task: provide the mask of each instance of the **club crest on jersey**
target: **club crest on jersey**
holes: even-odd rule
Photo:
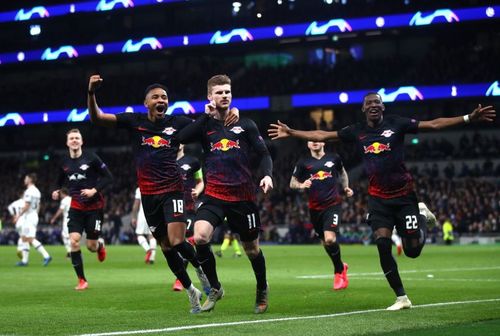
[[[224,151],[224,152],[234,148],[240,148],[239,144],[239,140],[233,141],[234,140],[225,139],[221,139],[221,140],[215,143],[210,143],[211,148],[211,152],[216,151]]]
[[[153,147],[153,148],[170,147],[170,140],[163,139],[162,137],[158,136],[154,136],[152,137],[147,137],[149,138],[142,137],[142,145],[145,145]]]
[[[188,164],[182,164],[184,165],[180,166],[180,168],[186,171],[187,171],[192,167]]]
[[[385,151],[391,151],[390,144],[390,143],[385,144],[377,142],[375,142],[368,146],[363,146],[364,150],[365,155],[366,154],[370,153],[377,154],[381,153]]]
[[[84,171],[88,169],[90,167],[86,164],[84,164],[79,167],[79,168]]]
[[[314,174],[311,174],[310,180],[323,180],[328,178],[332,178],[334,176],[330,173],[332,172],[323,171],[319,171]]]
[[[329,168],[333,167],[334,165],[335,164],[331,161],[328,161],[323,165]]]
[[[176,128],[175,130],[173,127],[168,127],[166,128],[161,132],[167,135],[171,135],[176,132]]]
[[[381,134],[381,136],[383,136],[387,138],[391,137],[394,133],[392,130],[384,130]]]
[[[230,129],[230,131],[236,134],[239,134],[245,131],[242,127],[238,126],[234,126],[234,127]]]
[[[69,181],[76,181],[74,180],[78,181],[86,179],[86,175],[77,173],[75,173],[68,176]]]

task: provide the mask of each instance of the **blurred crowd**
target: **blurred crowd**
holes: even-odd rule
[[[450,219],[457,234],[491,233],[500,232],[499,222],[500,218],[500,162],[495,167],[490,159],[485,159],[481,169],[464,169],[460,172],[449,172],[447,167],[439,170],[432,160],[447,153],[458,159],[454,154],[458,149],[444,139],[437,139],[430,142],[442,144],[436,147],[426,142],[411,147],[411,160],[427,161],[423,169],[413,169],[418,196],[436,213],[440,223]],[[291,190],[288,186],[294,165],[301,157],[309,154],[304,142],[296,141],[274,149],[274,178],[275,188],[267,197],[259,193],[258,202],[260,209],[264,241],[279,243],[311,243],[317,241],[308,214],[306,193]],[[17,236],[6,208],[8,204],[19,198],[23,190],[22,181],[24,172],[37,172],[39,179],[37,185],[42,194],[39,229],[40,240],[46,243],[59,243],[60,225],[52,226],[48,224],[59,206],[59,202],[51,200],[50,193],[54,189],[59,169],[57,156],[46,161],[38,157],[21,159],[13,157],[7,159],[2,159],[0,165],[0,184],[6,186],[0,196],[1,219],[3,224],[3,230],[0,236],[0,244],[13,244]],[[114,176],[114,182],[105,192],[106,204],[105,213],[104,236],[108,242],[119,243],[135,243],[135,236],[131,227],[129,215],[131,211],[136,183],[136,179],[132,153],[127,148],[96,152],[107,164]],[[371,231],[365,223],[367,200],[367,176],[362,176],[357,180],[351,180],[351,187],[354,191],[353,198],[345,198],[342,204],[342,212],[341,243],[369,243],[371,239]],[[467,144],[475,144],[468,151],[474,158],[483,157],[484,153],[498,157],[499,146],[492,146],[499,141],[496,137],[484,137],[477,135],[463,136],[460,140],[460,146]],[[340,146],[336,149],[329,143],[326,150],[338,150],[348,171],[360,163],[359,158],[352,154],[353,150],[347,146]],[[473,148],[478,144],[481,149],[476,153]],[[438,236],[440,231],[435,228],[434,239]],[[430,146],[435,150],[426,150]]]

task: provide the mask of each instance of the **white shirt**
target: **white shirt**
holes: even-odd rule
[[[12,216],[18,215],[22,209],[25,205],[25,202],[23,198],[21,198],[17,200],[8,205],[7,209],[8,209],[9,214]]]
[[[60,205],[60,207],[59,207],[62,211],[63,218],[63,222],[65,222],[67,221],[71,203],[71,198],[70,196],[66,196],[61,200]]]
[[[30,185],[26,190],[23,195],[23,200],[26,202],[31,204],[25,214],[38,213],[40,206],[41,193],[37,187],[33,185]]]

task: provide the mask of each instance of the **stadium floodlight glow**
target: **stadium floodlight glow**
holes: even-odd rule
[[[489,86],[486,92],[486,96],[500,96],[500,88],[499,83],[500,82],[496,81]]]
[[[405,86],[397,88],[394,92],[387,93],[385,88],[381,88],[377,93],[381,96],[383,102],[393,102],[397,99],[399,95],[404,94],[408,95],[409,98],[413,101],[417,100],[417,97],[419,100],[423,100],[424,98],[422,94],[416,87],[412,86]]]
[[[151,38],[147,38],[135,43],[131,38],[127,41],[119,41],[102,43],[103,49],[103,55],[125,52],[137,52],[144,50],[168,49],[191,46],[206,46],[216,44],[229,44],[273,39],[302,38],[312,36],[327,36],[336,41],[342,34],[373,30],[390,29],[401,27],[416,27],[424,25],[434,25],[446,23],[451,24],[462,22],[484,20],[493,20],[499,17],[500,6],[479,7],[459,9],[453,9],[451,14],[445,9],[426,14],[420,13],[418,17],[414,13],[387,15],[383,17],[368,17],[344,19],[335,18],[328,21],[313,21],[302,23],[284,25],[277,27],[276,25],[250,28],[238,28],[228,31],[221,31],[184,35]],[[97,44],[88,45],[73,45],[79,57],[100,55],[96,48]],[[45,49],[24,51],[26,57],[21,60],[27,62],[41,61],[41,56]],[[14,52],[0,54],[0,65],[21,62]],[[150,48],[143,48],[147,43]],[[135,0],[135,5],[140,0]]]
[[[24,119],[22,117],[19,113],[11,112],[13,113],[8,113],[0,119],[0,127],[6,126],[10,122],[14,124],[16,126],[24,125],[25,123]]]
[[[254,38],[247,29],[243,28],[236,28],[238,29],[234,29],[227,33],[223,33],[222,31],[217,31],[215,32],[210,40],[210,44],[226,44],[230,42],[233,37],[239,37],[241,41],[245,42],[248,41],[254,40]]]
[[[0,23],[2,22],[25,21],[66,15],[78,13],[95,12],[102,12],[132,8],[143,6],[158,5],[164,3],[171,3],[184,1],[186,0],[102,0],[94,0],[92,1],[82,1],[75,3],[69,3],[50,6],[37,6],[30,9],[22,9],[5,12],[0,12]]]
[[[459,17],[450,9],[439,9],[427,15],[423,15],[421,11],[416,12],[410,21],[409,25],[413,25],[418,26],[427,25],[432,24],[435,18],[442,17],[449,23],[456,21],[456,22],[460,21]]]
[[[36,6],[29,10],[25,11],[24,9],[20,9],[16,14],[14,21],[26,21],[36,17],[37,18],[45,18],[50,16],[50,14],[47,9],[43,6]]]
[[[40,25],[30,25],[30,31],[29,31],[31,36],[36,36],[40,35],[41,31],[41,29]]]
[[[41,60],[55,60],[59,59],[61,55],[65,55],[69,58],[74,58],[78,57],[78,53],[75,48],[69,45],[65,45],[67,46],[62,46],[56,50],[52,51],[51,48],[47,48],[43,53],[41,57]]]
[[[96,11],[109,11],[114,9],[116,5],[120,4],[122,8],[125,8],[134,7],[134,2],[131,0],[114,0],[110,1],[106,0],[100,0],[97,6],[96,7]]]
[[[318,24],[318,21],[313,21],[306,30],[305,35],[324,35],[328,32],[331,32],[329,28],[335,27],[341,32],[352,31],[352,27],[350,25],[346,20],[342,19],[333,19],[323,24]]]
[[[315,107],[321,107],[339,105],[362,104],[364,95],[368,92],[378,92],[386,99],[384,103],[389,103],[409,101],[424,101],[438,99],[452,99],[472,97],[500,96],[499,80],[492,83],[458,84],[431,86],[405,86],[393,88],[384,88],[349,91],[326,92],[291,95],[291,104],[292,108]],[[77,122],[87,121],[89,117],[88,110],[82,107],[76,107],[69,110],[33,112],[20,113],[14,112],[0,113],[0,126],[18,126],[48,123]],[[263,111],[271,109],[271,97],[266,96],[233,99],[233,105],[241,110]],[[204,112],[205,100],[199,101],[181,101],[174,102],[167,110],[168,115],[185,115]],[[101,107],[104,112],[114,114],[124,112],[137,112],[144,111],[144,105],[121,106]]]
[[[141,50],[143,46],[149,46],[151,50],[162,49],[163,47],[162,45],[157,38],[153,37],[147,37],[138,42],[134,42],[130,39],[126,41],[122,48],[122,53],[126,53],[137,52]]]
[[[238,13],[240,10],[241,6],[241,2],[237,1],[236,1],[232,3],[233,11],[233,13]]]

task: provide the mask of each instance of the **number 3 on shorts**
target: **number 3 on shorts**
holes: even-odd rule
[[[417,221],[417,217],[414,215],[407,215],[406,217],[405,215],[406,221],[406,229],[409,230],[413,230],[418,229]]]

